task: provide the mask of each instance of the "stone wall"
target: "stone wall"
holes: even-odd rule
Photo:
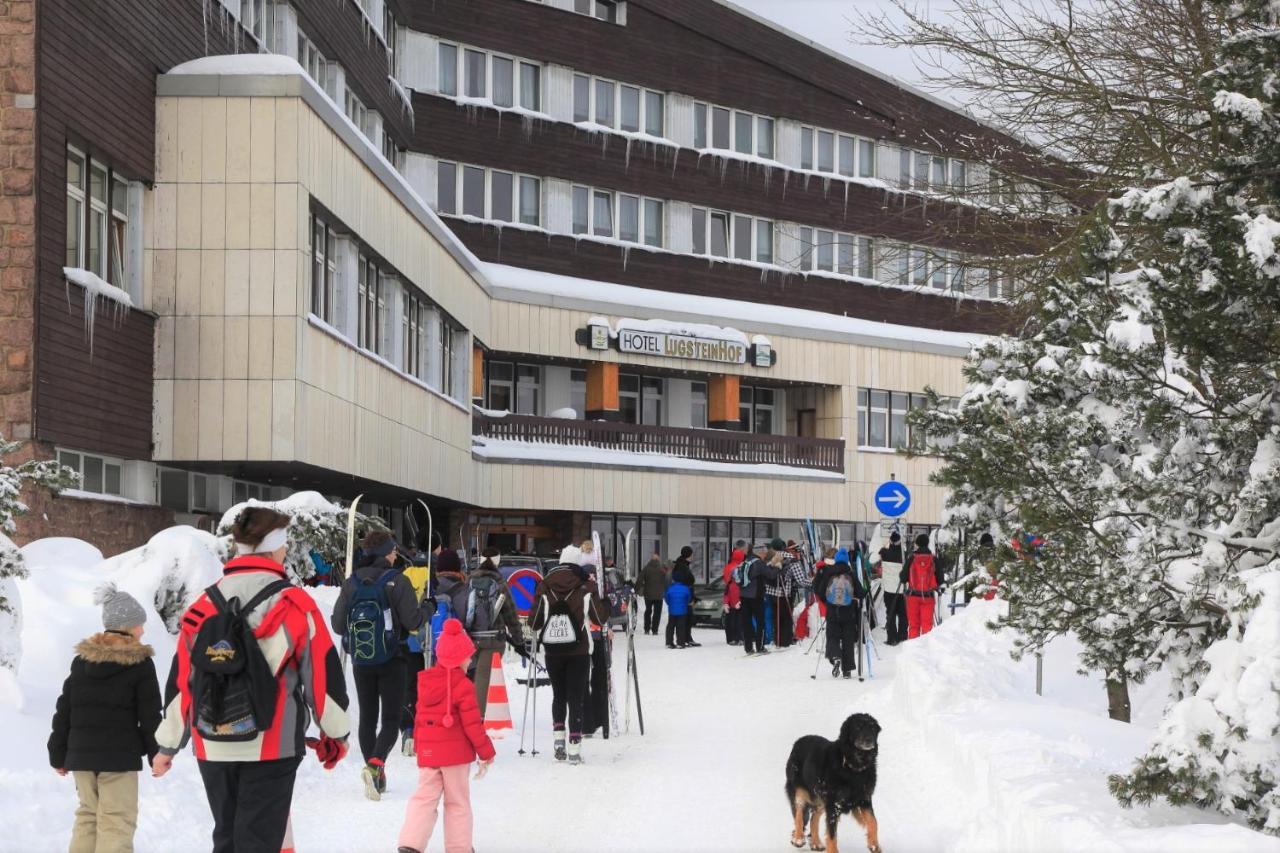
[[[32,362],[34,325],[33,310],[36,280],[34,227],[35,125],[35,95],[34,0],[0,0],[0,434],[9,439],[29,439],[32,435]]]
[[[20,546],[36,539],[54,536],[67,536],[80,539],[96,546],[106,558],[140,546],[161,530],[174,525],[173,511],[158,506],[65,495],[54,496],[43,490],[33,495],[29,488],[23,496],[30,512],[16,518],[17,532],[12,538]]]

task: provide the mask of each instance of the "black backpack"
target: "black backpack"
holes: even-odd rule
[[[496,579],[488,577],[472,578],[469,584],[469,592],[464,627],[470,635],[493,635],[497,633],[498,612],[503,604],[505,586]]]
[[[251,741],[268,730],[275,716],[277,695],[277,680],[248,624],[248,615],[271,597],[291,587],[289,581],[279,580],[267,585],[242,606],[238,598],[226,599],[216,584],[205,591],[217,611],[206,618],[198,629],[190,655],[193,677],[192,725],[203,739],[219,742]]]

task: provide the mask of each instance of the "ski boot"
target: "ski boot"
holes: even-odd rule
[[[841,661],[833,659],[832,664],[831,674],[833,678],[839,677],[841,670]]]
[[[583,761],[581,753],[581,740],[571,740],[568,745],[568,760],[571,765],[581,765]]]
[[[565,761],[567,757],[566,748],[566,735],[564,730],[554,732],[553,736],[554,758],[558,761]]]

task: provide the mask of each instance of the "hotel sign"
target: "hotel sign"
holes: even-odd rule
[[[665,357],[734,364],[743,364],[747,362],[747,347],[737,342],[636,330],[624,329],[618,331],[618,349],[622,352]]]
[[[744,341],[668,331],[622,327],[615,332],[604,323],[593,323],[577,333],[578,342],[595,350],[606,350],[612,348],[624,353],[656,357],[730,364],[750,364],[758,368],[770,368],[776,361],[776,355],[766,339],[757,337],[755,344],[747,345]]]

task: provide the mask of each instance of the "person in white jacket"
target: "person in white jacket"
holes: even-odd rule
[[[907,624],[906,605],[903,586],[900,576],[904,560],[900,534],[895,530],[890,536],[889,545],[879,550],[880,577],[885,602],[887,645],[894,646],[907,639]]]

